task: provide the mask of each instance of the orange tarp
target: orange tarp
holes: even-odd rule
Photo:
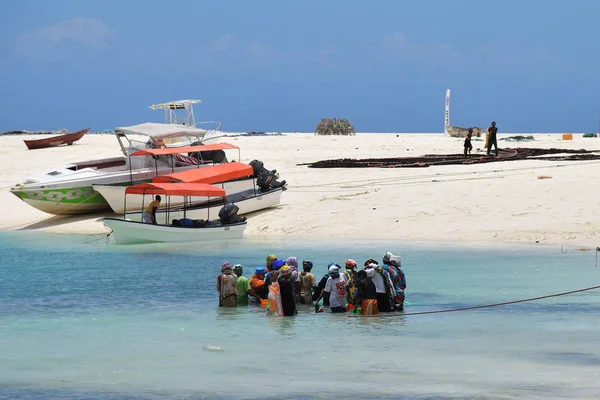
[[[246,177],[253,175],[253,168],[247,164],[236,162],[203,167],[174,173],[157,176],[153,178],[153,182],[172,182],[201,183],[210,184],[223,182]]]

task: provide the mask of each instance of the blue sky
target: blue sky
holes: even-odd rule
[[[152,103],[189,98],[199,98],[205,102],[196,108],[197,120],[219,120],[226,131],[313,131],[322,117],[347,117],[359,132],[442,132],[445,89],[451,88],[451,124],[486,127],[495,119],[501,132],[597,132],[600,116],[600,0],[409,1],[185,1],[87,1],[75,0],[29,1],[0,1],[0,131],[15,129],[79,129],[89,126],[95,131],[150,121],[162,122],[163,114],[146,109]]]

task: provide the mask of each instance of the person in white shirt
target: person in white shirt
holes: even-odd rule
[[[340,274],[340,268],[337,264],[331,263],[328,270],[329,275],[323,292],[327,292],[329,295],[329,304],[332,313],[342,313],[346,312],[346,290],[348,283],[345,278],[344,274]],[[318,311],[318,302],[323,297],[322,293],[315,302],[316,306],[316,310]]]

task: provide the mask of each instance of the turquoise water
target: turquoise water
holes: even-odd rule
[[[246,265],[246,275],[271,252],[282,258],[312,259],[317,277],[321,277],[330,261],[379,259],[385,251],[401,254],[408,282],[406,313],[480,305],[556,293],[600,284],[600,269],[595,267],[595,253],[549,247],[460,248],[447,245],[421,245],[401,243],[319,243],[282,241],[260,242],[246,240],[241,244],[206,247],[195,245],[110,246],[96,237],[4,232],[0,234],[0,398],[31,399],[327,399],[331,398],[410,399],[598,398],[600,391],[600,337],[599,332],[600,290],[508,306],[450,313],[372,318],[317,314],[308,306],[293,318],[267,317],[259,306],[220,311],[216,305],[215,277],[224,261]],[[206,346],[219,346],[222,351],[212,351]]]

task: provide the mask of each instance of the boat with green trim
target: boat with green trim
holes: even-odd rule
[[[118,185],[127,186],[151,181],[154,176],[181,171],[227,161],[225,156],[212,149],[206,154],[200,150],[209,131],[186,125],[158,123],[145,123],[132,126],[116,128],[115,133],[123,154],[121,157],[70,163],[54,169],[20,183],[9,189],[13,194],[33,207],[50,214],[62,215],[78,214],[109,210],[109,205],[103,197],[93,189],[92,185]],[[188,156],[182,155],[159,155],[155,157],[129,157],[132,153],[144,149],[151,148],[191,146],[197,146],[199,151]],[[227,148],[238,148],[227,143]]]

